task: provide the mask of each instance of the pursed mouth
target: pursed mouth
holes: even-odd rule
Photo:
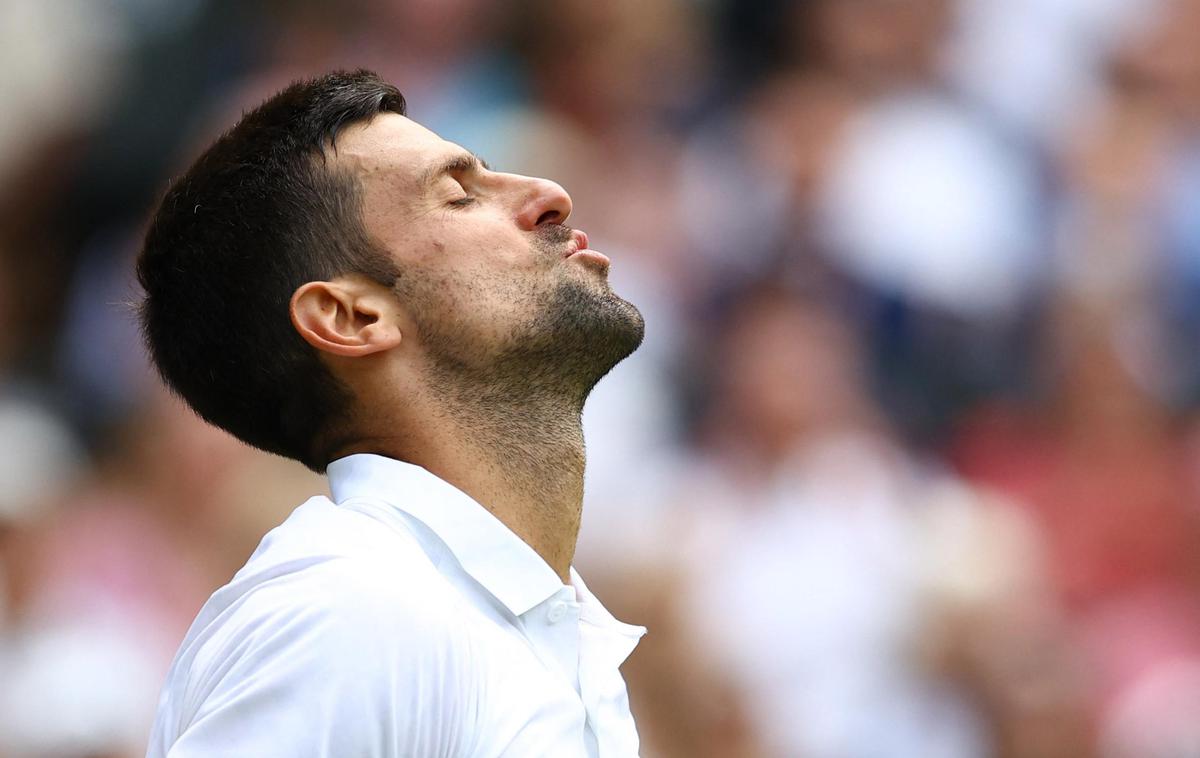
[[[571,232],[570,240],[566,250],[563,255],[564,259],[582,250],[588,249],[588,238],[587,234],[574,228]]]

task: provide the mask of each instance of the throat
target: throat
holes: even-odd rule
[[[476,499],[540,554],[566,583],[580,526],[585,466],[585,452],[580,406],[563,398],[507,395],[503,397],[475,392],[466,397],[446,398],[442,408],[456,439],[456,455],[445,456],[445,477]]]

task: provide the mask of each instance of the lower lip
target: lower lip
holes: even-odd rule
[[[582,249],[568,256],[569,259],[578,259],[586,262],[590,262],[604,267],[608,267],[610,263],[610,259],[603,254],[590,249]]]

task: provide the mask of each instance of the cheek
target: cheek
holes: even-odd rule
[[[442,241],[447,255],[465,265],[494,268],[498,271],[536,267],[540,262],[531,236],[521,231],[502,208],[486,207],[452,210],[439,214],[431,229],[432,238]]]
[[[428,217],[424,228],[411,230],[407,245],[408,297],[414,305],[413,312],[424,333],[438,336],[443,349],[468,355],[503,345],[525,330],[550,300],[562,271],[519,230],[484,210],[442,213]]]
[[[426,270],[422,277],[424,291],[420,297],[422,314],[429,330],[466,343],[494,344],[516,333],[534,317],[552,290],[553,284],[543,272],[507,265],[496,265],[497,261],[493,258],[456,263],[446,260]]]

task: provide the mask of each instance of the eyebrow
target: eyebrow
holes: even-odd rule
[[[431,185],[437,180],[446,175],[474,171],[481,169],[490,170],[490,166],[487,161],[470,152],[453,155],[440,163],[433,165],[422,174],[420,181],[422,187]]]

